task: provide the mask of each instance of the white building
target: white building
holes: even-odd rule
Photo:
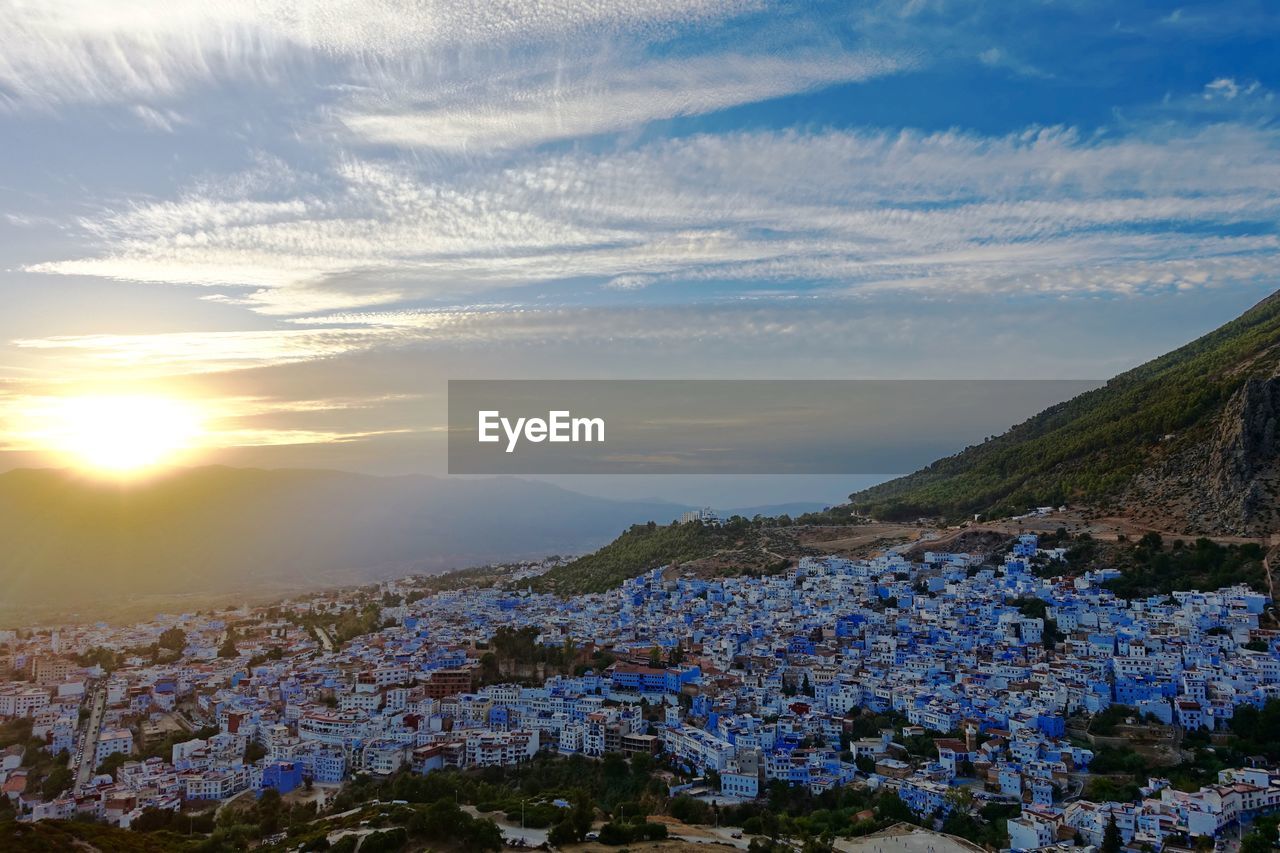
[[[126,729],[103,730],[98,739],[95,752],[95,761],[99,764],[109,756],[115,754],[131,754],[133,750],[133,734]]]

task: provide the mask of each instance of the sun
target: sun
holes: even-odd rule
[[[203,414],[199,407],[186,400],[156,396],[100,395],[50,399],[36,414],[38,422],[31,436],[47,449],[67,459],[78,467],[94,471],[119,475],[131,474],[171,462],[196,446],[203,432]]]

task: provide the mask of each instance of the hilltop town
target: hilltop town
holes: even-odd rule
[[[1036,534],[1023,534],[984,554],[893,547],[873,557],[806,556],[774,574],[708,578],[657,567],[608,591],[564,599],[529,587],[559,560],[505,567],[478,587],[419,577],[298,597],[269,606],[173,615],[123,627],[95,624],[0,632],[9,678],[0,685],[0,810],[3,832],[81,831],[95,821],[176,843],[259,844],[285,849],[442,843],[462,849],[674,837],[759,849],[826,849],[905,821],[994,849],[1032,850],[1066,844],[1161,851],[1276,831],[1265,816],[1280,808],[1280,639],[1265,594],[1246,585],[1121,597],[1118,569],[1075,570],[1071,542],[1045,548]],[[1161,543],[1156,536],[1139,547],[1202,559],[1214,543]]]

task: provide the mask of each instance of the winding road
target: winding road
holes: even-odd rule
[[[99,682],[93,688],[89,715],[81,742],[75,781],[75,791],[78,795],[88,783],[93,773],[96,750],[106,704],[106,686],[104,682]]]

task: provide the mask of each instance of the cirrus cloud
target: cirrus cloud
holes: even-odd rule
[[[430,300],[473,302],[480,293],[577,281],[612,286],[667,283],[695,299],[704,282],[730,283],[745,294],[770,282],[822,287],[991,292],[1117,292],[1255,278],[1273,268],[1279,246],[1271,223],[1280,211],[1280,141],[1271,129],[1218,126],[1167,137],[1084,138],[1068,129],[1041,129],[993,138],[961,133],[759,132],[669,140],[615,153],[527,154],[514,162],[437,175],[412,164],[346,158],[318,181],[274,173],[259,180],[236,178],[221,189],[205,187],[180,199],[106,211],[81,223],[102,249],[95,255],[33,264],[31,271],[203,287],[218,297],[270,315],[295,316]]]
[[[721,21],[761,6],[754,0],[530,0],[500,5],[479,0],[426,0],[409,4],[386,0],[226,0],[214,4],[197,0],[123,0],[106,5],[86,0],[35,3],[7,0],[0,4],[0,19],[7,23],[6,49],[0,55],[0,105],[43,108],[79,103],[128,103],[169,99],[211,82],[245,79],[270,84],[286,76],[324,80],[322,70],[462,49],[505,45],[513,49],[533,43],[620,33],[653,38],[676,28]]]

